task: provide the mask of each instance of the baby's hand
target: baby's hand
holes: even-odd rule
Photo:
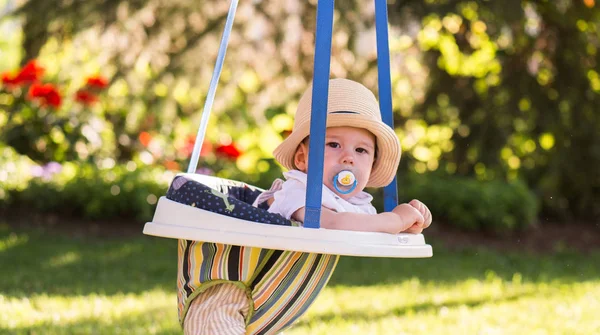
[[[427,228],[431,225],[432,221],[432,215],[430,211],[427,206],[420,201],[415,199],[414,199],[408,203],[420,212],[424,219],[423,229]]]
[[[398,215],[400,219],[400,223],[399,226],[395,227],[396,232],[416,233],[420,233],[423,229],[424,223],[424,218],[422,214],[414,207],[408,204],[400,204],[393,209],[392,212]]]

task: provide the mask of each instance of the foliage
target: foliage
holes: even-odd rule
[[[533,193],[520,181],[507,182],[499,180],[487,181],[479,181],[473,178],[453,176],[441,176],[437,174],[431,173],[422,175],[410,175],[400,182],[400,197],[408,201],[414,198],[421,200],[428,206],[437,222],[445,223],[472,231],[489,231],[499,233],[504,233],[527,228],[537,223],[537,217],[539,208],[538,201]]]
[[[66,162],[62,164],[53,162],[43,166],[33,165],[24,165],[25,169],[21,173],[20,184],[8,178],[7,182],[0,180],[0,187],[5,194],[4,198],[0,197],[0,207],[10,208],[27,212],[33,211],[63,215],[67,217],[78,217],[107,220],[119,218],[124,219],[136,219],[142,221],[151,219],[158,198],[166,193],[167,187],[174,175],[160,167],[138,167],[133,163],[99,169],[93,164]],[[0,171],[8,171],[7,166],[0,165]],[[28,176],[24,177],[26,169],[30,170]]]
[[[439,242],[427,239],[434,247],[434,257],[430,259],[382,259],[343,257],[328,286],[309,310],[287,334],[478,334],[597,334],[600,330],[597,312],[600,307],[600,256],[598,252],[587,254],[564,252],[538,255],[512,250],[501,252],[481,248],[447,251]],[[4,225],[0,226],[0,262],[3,272],[0,285],[0,334],[181,334],[176,315],[176,244],[174,240],[142,236],[123,238],[122,230],[116,230],[117,238],[80,236],[78,229],[86,226],[75,221],[68,234],[75,237],[66,237],[63,233],[49,230],[14,230]]]
[[[32,177],[31,171],[31,167],[37,165],[31,159],[26,156],[20,155],[12,148],[4,145],[0,141],[0,208],[11,202],[11,193],[22,191],[27,188],[28,184]]]
[[[430,0],[390,2],[388,6],[391,26],[390,39],[394,107],[397,129],[405,153],[401,169],[423,173],[442,169],[449,173],[485,180],[523,180],[534,190],[546,214],[564,217],[594,218],[600,216],[600,182],[597,172],[600,161],[600,119],[596,112],[600,91],[598,61],[600,9],[594,0],[568,1],[506,1]],[[140,165],[156,164],[180,171],[189,158],[189,147],[198,126],[228,5],[224,2],[141,0],[132,1],[118,0],[53,3],[41,0],[30,0],[13,7],[0,21],[0,45],[10,45],[7,59],[37,60],[53,83],[66,85],[73,94],[86,76],[100,73],[108,79],[105,95],[91,110],[96,121],[84,137],[101,139],[101,149],[81,151],[74,157],[101,165],[108,159],[121,164],[133,161]],[[241,2],[208,129],[201,167],[211,169],[223,177],[246,180],[265,188],[281,171],[272,158],[272,151],[292,127],[292,116],[300,93],[312,77],[316,2],[292,0],[283,2]],[[358,79],[376,92],[377,80],[373,8],[371,0],[336,2],[336,17],[332,51],[331,76]],[[0,128],[9,113],[23,110],[9,97],[0,94]],[[59,159],[35,146],[28,154],[42,164]],[[236,147],[236,157],[226,156],[217,155],[216,147]],[[31,138],[49,137],[41,130],[34,130]],[[65,105],[59,113],[80,113]]]
[[[133,161],[123,165],[109,165],[102,169],[93,164],[67,162],[61,163],[53,162],[40,166],[17,154],[9,148],[5,148],[6,161],[0,161],[0,189],[4,190],[0,197],[0,207],[9,207],[30,211],[46,212],[104,220],[134,218],[144,221],[151,219],[156,200],[165,193],[175,173],[160,167],[138,167]],[[498,232],[507,232],[526,228],[534,223],[538,212],[537,200],[521,182],[506,183],[499,181],[482,182],[474,179],[451,176],[442,177],[430,174],[420,175],[413,175],[400,182],[401,199],[407,200],[417,198],[427,203],[438,223],[446,221],[455,226],[475,230],[488,230]],[[377,207],[383,199],[377,195],[374,200]],[[18,178],[1,177],[16,175],[17,169],[20,173]]]
[[[0,141],[14,148],[20,153],[38,161],[64,161],[79,158],[84,159],[91,155],[97,158],[106,157],[106,151],[111,149],[106,140],[102,138],[102,132],[98,135],[91,129],[100,128],[107,122],[88,108],[99,100],[98,95],[107,85],[106,79],[100,76],[91,76],[86,78],[83,86],[74,93],[72,101],[61,110],[64,103],[64,95],[58,86],[52,83],[42,81],[45,70],[37,61],[33,60],[22,67],[16,74],[4,73],[2,77],[3,89],[0,90],[0,108],[5,107],[7,112],[0,120],[3,130],[0,134]]]
[[[453,130],[451,138],[452,150],[438,150],[440,160],[452,163],[450,170],[462,175],[475,175],[482,179],[522,178],[538,193],[547,213],[565,218],[572,216],[596,218],[600,215],[600,180],[598,173],[600,162],[600,119],[597,106],[600,102],[600,78],[598,72],[600,61],[600,9],[595,1],[429,1],[432,5],[398,2],[395,7],[414,10],[423,16],[423,25],[417,39],[429,70],[427,92],[421,104],[416,105],[413,115],[423,119],[425,124],[449,125]]]
[[[51,212],[57,214],[95,219],[134,218],[141,220],[147,220],[151,218],[154,211],[153,205],[157,202],[157,198],[166,192],[166,186],[170,179],[163,176],[164,170],[159,168],[139,169],[128,171],[126,166],[116,166],[111,169],[99,170],[94,165],[83,165],[69,169],[70,165],[64,165],[65,170],[74,170],[75,174],[65,173],[48,183],[38,179],[31,183],[27,189],[15,197],[17,202],[26,205],[26,209],[33,209],[40,212]]]

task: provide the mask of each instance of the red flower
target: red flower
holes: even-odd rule
[[[86,81],[86,85],[92,88],[101,89],[105,89],[108,85],[108,81],[104,77],[98,76],[91,76],[93,77],[88,77]]]
[[[38,66],[36,60],[31,60],[22,68],[16,76],[12,77],[7,73],[2,74],[2,80],[4,84],[11,85],[21,85],[34,83],[38,82],[41,77],[45,71],[43,67]]]
[[[176,162],[172,160],[168,160],[163,163],[163,164],[168,170],[172,170],[179,171],[180,169],[180,165]]]
[[[18,83],[16,79],[16,76],[15,78],[11,77],[8,73],[3,73],[2,76],[2,82],[7,85],[17,85]]]
[[[146,147],[147,147],[152,139],[152,136],[147,132],[141,132],[139,136],[139,140],[142,145]]]
[[[233,143],[232,143],[228,145],[221,145],[216,148],[215,151],[217,155],[222,156],[226,158],[235,160],[236,159],[241,155],[241,152],[237,149]]]
[[[191,135],[186,138],[185,144],[180,148],[180,150],[184,155],[188,157],[192,154],[195,143],[196,137],[195,135]],[[207,141],[204,141],[202,147],[200,151],[200,157],[205,156],[213,150],[212,143],[211,143]]]
[[[81,103],[84,105],[90,105],[98,101],[98,97],[94,94],[84,90],[78,90],[80,91],[76,92],[75,99],[76,101]]]
[[[195,143],[195,136],[191,135],[186,138],[185,143],[181,149],[181,150],[185,156],[189,156],[192,154],[194,145]]]
[[[200,156],[203,157],[209,154],[213,149],[213,144],[207,141],[204,141],[202,147],[200,151]]]
[[[31,100],[36,100],[43,106],[49,105],[55,108],[60,107],[62,100],[60,94],[56,88],[51,84],[40,84],[34,83],[30,88],[28,94],[28,98]]]

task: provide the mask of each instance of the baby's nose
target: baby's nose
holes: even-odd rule
[[[342,163],[350,165],[353,165],[354,163],[354,157],[351,155],[348,154],[344,156],[342,160]]]

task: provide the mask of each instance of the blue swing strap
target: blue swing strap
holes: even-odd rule
[[[380,108],[383,121],[394,130],[392,103],[391,86],[390,54],[389,49],[387,0],[375,0],[375,20],[376,28],[377,50],[378,79],[379,97]],[[393,181],[384,188],[384,211],[388,212],[393,210],[398,203],[397,180],[395,176]]]
[[[319,0],[317,6],[317,18],[315,44],[313,79],[310,132],[309,145],[309,159],[310,163],[308,169],[304,227],[311,228],[320,228],[320,219],[322,196],[323,167],[328,95],[331,51],[334,5],[334,0]]]
[[[201,124],[196,137],[191,159],[187,171],[189,173],[195,173],[197,167],[201,149],[203,144],[206,131],[218,83],[220,77],[228,43],[233,24],[234,19],[238,4],[238,0],[232,0],[230,6],[222,38],[220,44],[215,66],[211,80],[201,119]]]
[[[320,228],[320,222],[325,135],[327,112],[328,86],[330,66],[334,0],[319,0],[317,6],[316,40],[314,61],[311,123],[310,127],[309,154],[308,182],[306,200],[304,227],[313,228]],[[383,121],[393,129],[393,121],[388,31],[387,0],[375,0],[375,8],[376,33],[377,43],[379,99]],[[384,188],[384,211],[391,211],[398,204],[397,185],[397,180],[395,176],[393,182]]]

